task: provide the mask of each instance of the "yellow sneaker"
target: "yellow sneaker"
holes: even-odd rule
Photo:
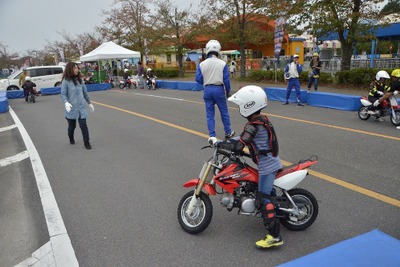
[[[283,245],[283,241],[281,237],[282,236],[275,238],[271,235],[268,234],[266,237],[256,242],[256,246],[259,248],[269,248],[275,246],[279,246]]]

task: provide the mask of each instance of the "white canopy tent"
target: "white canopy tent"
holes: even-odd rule
[[[140,52],[130,50],[118,45],[111,41],[104,43],[92,51],[87,54],[80,57],[80,61],[85,62],[92,61],[96,61],[108,59],[115,59],[136,58],[140,58],[141,55]]]
[[[87,54],[80,57],[80,61],[83,62],[91,62],[95,61],[99,62],[100,60],[117,59],[138,58],[142,57],[141,56],[140,52],[130,50],[118,45],[111,41],[102,44],[98,47]],[[100,82],[100,70],[98,73],[99,80]]]

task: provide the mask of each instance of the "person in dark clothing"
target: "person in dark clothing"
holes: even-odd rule
[[[35,95],[37,94],[36,91],[36,84],[32,82],[30,76],[26,76],[25,78],[25,82],[22,85],[22,87],[24,91],[25,101],[28,102],[29,93],[31,92],[32,93]]]
[[[310,62],[309,76],[308,91],[310,91],[313,83],[314,83],[314,91],[317,91],[318,89],[318,84],[320,75],[320,71],[322,67],[322,62],[320,61],[318,53],[314,53],[313,56],[313,57]]]
[[[145,84],[144,83],[144,68],[141,61],[139,61],[138,64],[138,73],[139,83],[139,87],[140,89],[144,89]]]
[[[390,78],[389,74],[385,71],[381,70],[376,75],[375,79],[370,85],[370,89],[368,97],[368,99],[373,105],[370,106],[371,110],[376,112],[375,113],[376,120],[383,121],[383,119],[379,117],[381,106],[382,105],[380,105],[383,100],[383,95],[390,90],[390,87],[385,83],[390,80]]]

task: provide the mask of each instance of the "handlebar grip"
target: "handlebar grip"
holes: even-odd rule
[[[231,151],[219,148],[217,150],[219,154],[225,155],[226,156],[231,157],[232,154]]]

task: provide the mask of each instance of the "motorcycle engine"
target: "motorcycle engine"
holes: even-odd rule
[[[250,197],[243,197],[241,203],[241,211],[244,213],[251,213],[255,212],[256,209],[255,198],[248,196]]]

